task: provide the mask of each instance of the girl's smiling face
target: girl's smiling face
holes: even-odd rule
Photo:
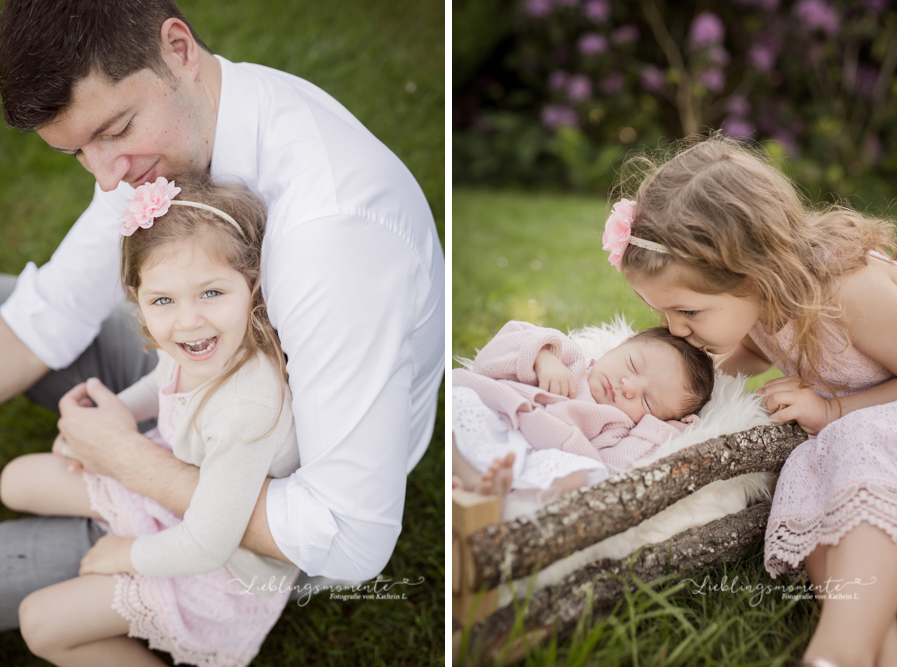
[[[685,287],[677,274],[679,268],[672,266],[651,277],[635,275],[630,277],[630,283],[643,300],[652,308],[663,313],[667,319],[670,332],[685,339],[692,345],[715,355],[725,354],[733,349],[748,333],[761,316],[762,305],[758,296],[736,297],[729,293],[715,294],[704,294]]]
[[[149,331],[158,345],[179,363],[181,370],[177,391],[190,391],[220,373],[242,344],[248,328],[251,297],[250,289],[242,274],[212,256],[198,243],[168,244],[159,248],[149,262],[141,269],[137,300]]]

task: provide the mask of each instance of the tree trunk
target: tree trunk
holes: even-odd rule
[[[603,559],[589,564],[570,574],[560,583],[537,590],[528,603],[518,602],[507,605],[471,627],[468,646],[485,652],[485,659],[491,662],[504,651],[511,651],[510,659],[519,659],[526,645],[542,641],[556,630],[559,640],[571,635],[582,618],[589,619],[592,613],[606,611],[623,598],[624,584],[631,590],[636,587],[633,576],[646,583],[655,582],[671,572],[675,581],[681,581],[707,567],[737,560],[752,550],[763,536],[771,503],[764,501],[701,527],[689,529],[660,544],[643,547],[636,556],[619,560]],[[515,641],[509,644],[509,639],[519,612],[514,607],[526,609],[522,636],[515,636]],[[695,594],[709,589],[701,580],[686,584],[685,590]],[[463,662],[465,656],[456,656],[456,661]]]
[[[807,434],[795,424],[774,426],[762,426],[709,440],[686,448],[648,466],[621,473],[594,487],[572,493],[543,508],[533,517],[521,517],[510,522],[489,526],[469,536],[465,568],[466,585],[471,589],[492,588],[499,584],[503,575],[515,579],[528,575],[537,567],[543,567],[638,524],[711,482],[757,472],[778,472],[793,449],[807,439]]]

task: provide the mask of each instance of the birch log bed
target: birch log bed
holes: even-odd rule
[[[773,426],[756,398],[743,390],[743,379],[717,375],[713,397],[701,413],[702,423],[667,443],[630,469],[594,486],[571,493],[543,507],[505,507],[504,518],[498,499],[460,490],[452,491],[452,601],[454,662],[464,662],[460,641],[466,628],[469,647],[478,647],[487,661],[504,651],[505,660],[520,657],[525,646],[557,634],[560,639],[572,633],[583,614],[605,611],[623,598],[623,579],[633,588],[629,572],[648,583],[672,573],[677,579],[743,556],[763,539],[775,478],[791,451],[809,436],[795,424]],[[620,319],[611,324],[570,333],[589,356],[597,357],[632,334],[630,326]],[[518,601],[528,598],[523,631],[512,646],[507,643],[517,618]]]

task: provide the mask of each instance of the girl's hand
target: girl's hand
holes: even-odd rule
[[[571,398],[575,398],[577,394],[577,385],[571,371],[552,353],[546,349],[542,349],[537,355],[534,366],[540,389],[547,392]]]
[[[840,416],[838,408],[832,401],[821,398],[810,387],[802,387],[798,377],[790,376],[769,380],[757,393],[763,396],[763,405],[770,411],[772,423],[778,424],[794,421],[810,435],[816,435],[826,426]]]
[[[136,572],[131,562],[130,555],[131,548],[134,538],[127,538],[109,535],[105,535],[96,542],[81,560],[79,575],[92,574],[112,574],[122,572]]]

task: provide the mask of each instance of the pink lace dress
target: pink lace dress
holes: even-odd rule
[[[259,651],[264,639],[279,617],[288,600],[292,581],[287,581],[272,595],[247,594],[247,588],[223,567],[210,573],[172,578],[153,577],[129,573],[115,574],[113,609],[129,622],[128,636],[148,640],[150,648],[171,653],[175,664],[185,663],[206,667],[242,667],[249,664]],[[179,524],[181,519],[153,500],[130,491],[113,478],[84,472],[92,509],[105,519],[105,528],[114,535],[130,537],[152,534]],[[145,435],[169,450],[182,407],[175,392],[176,375],[171,383],[160,391],[158,427]]]
[[[765,538],[765,567],[774,578],[782,572],[793,577],[803,571],[803,560],[820,544],[833,545],[863,521],[881,529],[897,543],[897,402],[857,410],[832,423],[793,451],[782,469],[775,492]],[[818,372],[841,397],[869,389],[895,377],[887,369],[846,343],[845,338],[833,334]],[[770,359],[776,360],[794,337],[791,322],[773,336],[758,322],[750,332],[751,338]],[[785,375],[797,375],[794,354],[779,361],[778,366]],[[831,397],[825,390],[816,390],[821,397]]]

